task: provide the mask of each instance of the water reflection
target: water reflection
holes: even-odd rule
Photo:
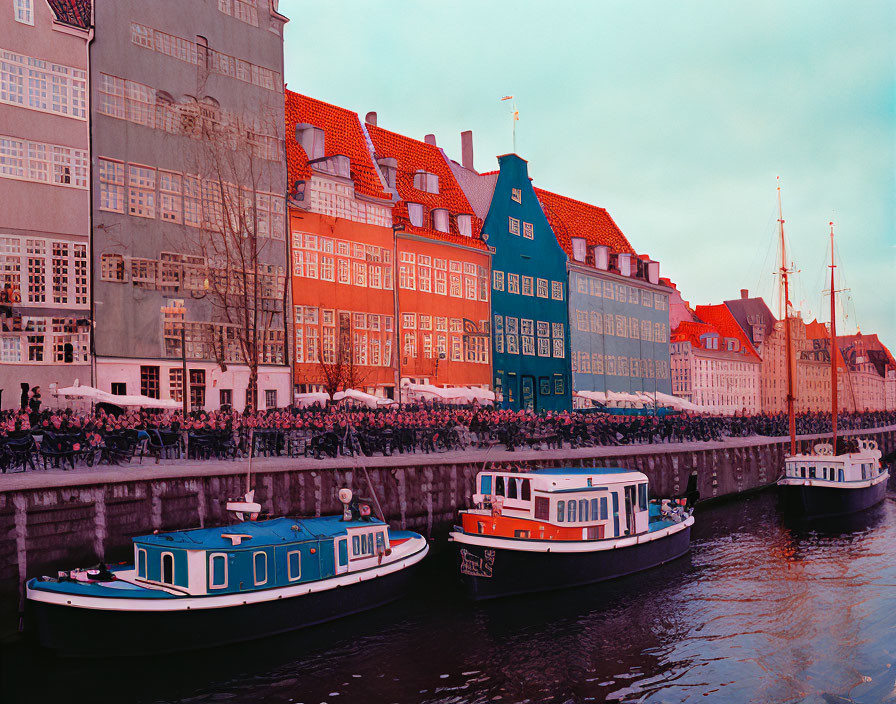
[[[197,654],[111,663],[57,661],[23,648],[4,652],[5,674],[15,672],[17,682],[2,701],[46,701],[86,691],[92,701],[189,702],[295,702],[435,703],[624,701],[629,702],[896,702],[896,503],[890,501],[854,521],[823,527],[786,523],[779,517],[772,492],[709,508],[698,515],[691,555],[666,567],[606,585],[472,605],[454,589],[449,555],[436,556],[415,597],[353,619],[263,641]]]

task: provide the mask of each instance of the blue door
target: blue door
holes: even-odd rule
[[[521,381],[521,392],[520,396],[521,408],[527,410],[537,410],[536,404],[535,387],[535,379],[531,376],[522,376]]]

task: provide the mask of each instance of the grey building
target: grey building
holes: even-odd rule
[[[90,53],[93,187],[92,192],[96,382],[102,390],[182,401],[187,386],[191,408],[213,409],[225,403],[241,410],[247,403],[250,374],[245,359],[258,353],[258,408],[289,404],[290,374],[286,356],[284,308],[287,267],[284,146],[283,31],[286,18],[278,13],[276,0],[120,0],[96,3],[95,34]],[[251,253],[241,249],[240,238],[254,242]],[[188,372],[184,379],[182,355],[186,356]]]
[[[0,279],[0,385],[3,408],[19,407],[21,383],[40,387],[45,405],[52,400],[52,387],[91,382],[90,350],[89,185],[89,138],[87,100],[88,46],[91,8],[89,0],[15,0],[0,7]]]

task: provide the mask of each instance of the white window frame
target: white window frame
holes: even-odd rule
[[[14,0],[15,16],[15,21],[24,24],[34,26],[34,19],[33,0]]]
[[[269,581],[268,566],[268,562],[267,553],[264,551],[257,551],[253,553],[253,579],[256,586],[265,584]],[[258,571],[256,568],[256,561],[259,555],[264,557],[264,579],[260,580],[258,578]]]
[[[288,582],[294,582],[301,579],[301,550],[294,550],[286,552],[287,574]],[[291,561],[290,556],[297,553],[298,557],[298,567],[299,573],[294,577],[291,568]]]
[[[160,564],[159,583],[174,586],[176,585],[176,565],[173,552],[169,551],[161,552],[160,559]],[[164,581],[164,563],[166,556],[170,556],[171,560],[171,582]]]
[[[226,553],[217,552],[209,554],[208,561],[209,585],[209,589],[223,589],[227,587],[229,578],[228,569],[228,554]],[[223,584],[217,583],[214,580],[215,571],[214,568],[214,560],[219,557],[224,559],[224,580]]]

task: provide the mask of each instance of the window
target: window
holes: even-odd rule
[[[497,291],[504,291],[504,271],[494,270],[493,273],[493,288]]]
[[[552,288],[552,292],[551,296],[552,300],[563,301],[563,286],[562,282],[554,281],[551,283]]]
[[[189,369],[190,396],[190,402],[192,410],[200,410],[204,409],[205,403],[205,369]]]
[[[409,218],[412,226],[417,227],[422,227],[423,223],[423,205],[418,203],[409,203],[407,205]]]
[[[227,585],[227,576],[228,570],[227,555],[223,553],[214,553],[209,556],[209,587],[213,589],[225,588]]]
[[[524,222],[523,225],[523,237],[527,239],[534,240],[534,227],[532,223]]]
[[[267,554],[264,552],[256,552],[253,554],[254,582],[255,585],[260,585],[265,583],[268,581],[267,570]]]
[[[600,497],[600,520],[608,520],[608,501],[607,497]]]
[[[569,500],[567,503],[567,522],[577,522],[577,502],[574,500]]]
[[[174,574],[174,558],[173,554],[169,552],[166,552],[161,554],[161,582],[164,583],[173,585],[175,583]]]
[[[145,579],[147,574],[147,550],[138,547],[137,552],[137,576]]]
[[[509,229],[509,233],[515,235],[520,236],[520,220],[516,218],[509,217],[509,223],[508,225]]]
[[[533,296],[534,293],[533,288],[533,277],[529,276],[522,276],[522,295],[529,296]]]
[[[277,408],[277,389],[266,389],[265,392],[265,405],[266,409],[272,409]]]
[[[40,59],[3,50],[0,56],[0,102],[71,117],[82,120],[86,119],[86,72],[72,67],[53,63]],[[32,0],[13,0],[17,3],[27,3],[28,7],[32,7]],[[15,8],[18,16],[19,5]]]
[[[160,209],[160,219],[175,223],[180,223],[182,219],[182,176],[178,173],[160,170],[159,175]]]
[[[124,164],[104,158],[99,158],[100,204],[100,209],[122,213],[124,212]]]
[[[140,366],[141,388],[141,395],[156,399],[160,399],[160,366]]]
[[[508,273],[507,275],[508,293],[515,294],[520,294],[519,278],[520,278],[518,274]]]
[[[14,0],[15,20],[18,22],[30,25],[34,25],[33,6],[33,0]]]
[[[565,501],[557,501],[557,522],[564,522],[565,520],[564,513],[565,515]]]
[[[511,199],[517,203],[521,203],[521,189],[517,188],[511,188]]]

